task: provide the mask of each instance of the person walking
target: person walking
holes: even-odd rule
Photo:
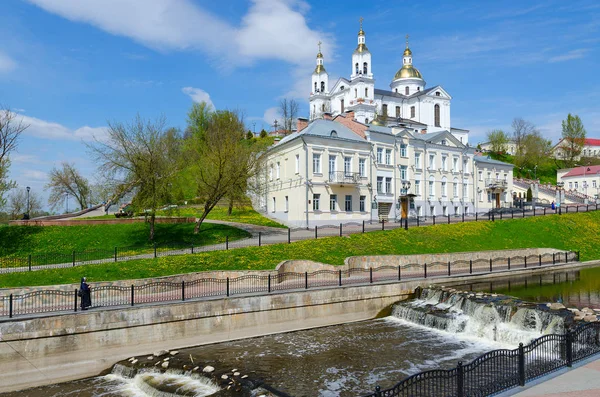
[[[553,201],[552,200],[551,209],[553,210],[557,209],[556,208],[555,202]]]
[[[87,279],[86,277],[82,277],[80,285],[79,295],[81,298],[81,309],[83,310],[87,310],[87,308],[91,306],[91,290],[88,284],[87,283]]]

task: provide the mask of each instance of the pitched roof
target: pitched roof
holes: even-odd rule
[[[377,89],[377,87],[374,91],[375,96],[376,95],[380,95],[391,96],[401,98],[411,98],[426,94],[427,93],[439,87],[437,86],[422,90],[424,91],[418,91],[413,94],[407,96],[402,94],[387,90]]]
[[[597,165],[593,166],[583,166],[574,168],[570,170],[567,174],[563,175],[563,179],[565,177],[571,177],[587,175],[592,175],[599,174],[600,172],[600,165]]]
[[[474,161],[479,163],[483,163],[495,165],[507,166],[514,167],[514,165],[512,164],[493,159],[492,159],[488,156],[477,155],[473,157]]]
[[[592,138],[586,138],[585,141],[585,145],[592,146],[600,146],[600,139]]]
[[[299,132],[290,134],[281,140],[278,145],[291,141],[302,136],[316,136],[331,139],[345,140],[361,142],[367,142],[347,127],[340,123],[330,120],[318,119],[313,121],[305,128]]]

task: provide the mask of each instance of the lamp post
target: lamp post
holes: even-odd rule
[[[559,215],[562,215],[562,209],[561,205],[562,197],[562,190],[564,186],[564,182],[557,182],[558,199],[557,201],[558,203]]]
[[[67,193],[65,193],[66,201],[66,213],[70,212],[68,210],[68,202],[69,194]]]
[[[537,163],[534,167],[534,180],[537,180]]]
[[[408,229],[408,210],[409,204],[408,200],[409,200],[408,192],[411,186],[411,182],[409,181],[402,181],[402,186],[400,202],[400,206],[401,206],[400,210],[402,211],[402,197],[404,197],[407,201],[407,207],[404,219],[405,225],[405,229]]]
[[[26,187],[27,195],[27,200],[26,215],[25,219],[30,219],[30,197],[29,199],[30,191],[30,187],[28,186]]]

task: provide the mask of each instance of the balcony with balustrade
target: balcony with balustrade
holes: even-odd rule
[[[485,180],[485,185],[487,189],[494,190],[506,190],[508,187],[508,181],[503,179],[492,179],[490,178]]]
[[[360,184],[360,174],[353,172],[335,171],[329,173],[328,184],[333,186],[356,185]]]

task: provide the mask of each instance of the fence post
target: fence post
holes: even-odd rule
[[[76,288],[74,292],[74,312],[77,312],[78,304],[78,289]],[[12,298],[12,295],[11,296]]]
[[[381,388],[380,386],[376,386],[375,392],[375,396],[377,397],[381,397]]]
[[[436,216],[435,215],[431,216],[433,217],[433,225],[437,224],[436,223]]]
[[[363,219],[362,224],[362,233],[365,233],[365,222]]]
[[[12,318],[13,316],[13,294],[10,294],[9,297],[9,318]],[[77,300],[75,297],[75,309],[76,311],[77,304]],[[77,296],[77,294],[74,295]]]
[[[457,394],[458,397],[464,397],[464,385],[463,370],[463,366],[462,362],[459,361],[456,368],[457,370],[457,376],[456,380]]]
[[[465,215],[463,211],[462,216],[462,221],[464,224],[465,220]]]
[[[29,271],[32,271],[31,266],[31,254],[29,254],[28,257],[28,265]]]
[[[272,292],[271,291],[271,276],[272,275],[268,274],[268,293]]]
[[[589,212],[589,204],[587,204],[586,207],[586,212]]]
[[[258,245],[260,248],[261,244],[261,233],[259,230],[258,237]]]
[[[373,271],[372,267],[369,268],[370,274],[370,283],[373,283]]]
[[[417,218],[417,227],[421,226],[420,225],[419,216],[417,216],[416,220]],[[407,227],[408,225],[408,217],[407,219]]]
[[[408,218],[407,216],[404,220],[405,222],[404,226],[406,231],[407,229],[408,231]],[[417,218],[418,220],[418,217]]]
[[[131,306],[134,306],[134,285],[131,285]]]
[[[569,209],[568,205],[565,207],[566,213],[568,213],[568,209]]]
[[[308,289],[308,272],[305,272],[305,289]]]
[[[191,254],[194,254],[194,245],[195,244],[191,243]]]
[[[226,236],[226,250],[230,249],[229,248],[229,236]]]
[[[519,383],[520,387],[525,385],[525,360],[523,343],[519,343],[518,352],[519,356],[518,357],[518,365]]]
[[[527,256],[524,256],[524,267],[527,268]]]
[[[288,228],[288,244],[292,243],[291,242],[291,230],[292,229]]]
[[[500,212],[500,220],[504,219],[503,218],[503,214],[504,213]]]
[[[535,218],[536,214],[536,208],[534,204],[533,209],[533,215]]]
[[[226,280],[226,296],[230,296],[230,284],[229,277],[227,277]]]
[[[577,262],[581,261],[580,260],[580,252],[578,249],[577,254]]]
[[[512,269],[511,268],[511,259],[512,258],[508,257],[508,270]]]
[[[572,367],[573,356],[572,353],[572,333],[568,331],[567,330],[566,337],[566,355],[567,367]]]
[[[317,229],[318,231],[318,227],[319,226],[315,225],[315,239],[319,238],[318,237],[318,233]]]
[[[552,256],[552,263],[555,264],[556,263],[555,258],[555,253],[553,253]]]
[[[478,220],[478,213],[477,212],[475,213],[476,223]]]
[[[398,281],[402,280],[401,279],[401,267],[399,264],[398,269]]]
[[[341,222],[340,225],[339,236],[342,237],[343,230],[342,227],[343,227]]]
[[[523,207],[522,212],[522,217],[525,218],[525,210]]]
[[[472,260],[470,260],[469,263],[469,273],[472,274],[473,269],[472,264]]]
[[[448,213],[447,218],[447,223],[450,224],[450,216]]]
[[[424,278],[427,278],[427,265],[428,264],[424,263]]]
[[[542,266],[542,256],[543,255],[539,254],[539,259],[538,257],[539,261],[539,266]]]
[[[75,251],[72,251],[72,266],[75,267]]]
[[[565,263],[568,263],[568,252],[565,252]]]
[[[447,268],[448,272],[448,276],[452,275],[451,274],[451,263],[452,262],[448,261]]]
[[[382,219],[382,231],[386,230],[385,229],[385,219]]]
[[[511,219],[514,219],[514,210],[511,209]]]
[[[576,211],[578,214],[579,210],[579,205],[577,205],[576,207]]]
[[[338,272],[338,282],[339,286],[342,286],[342,272],[340,269]]]
[[[115,245],[114,250],[114,262],[117,262],[118,254],[117,248]]]
[[[157,258],[157,253],[156,242],[153,242],[154,256],[154,258]]]
[[[185,301],[185,281],[182,281],[182,301]]]
[[[492,265],[493,267],[493,262],[492,258],[490,258],[489,263],[490,272],[494,271],[493,270]]]
[[[544,217],[546,214],[546,209],[544,206],[543,213]]]

